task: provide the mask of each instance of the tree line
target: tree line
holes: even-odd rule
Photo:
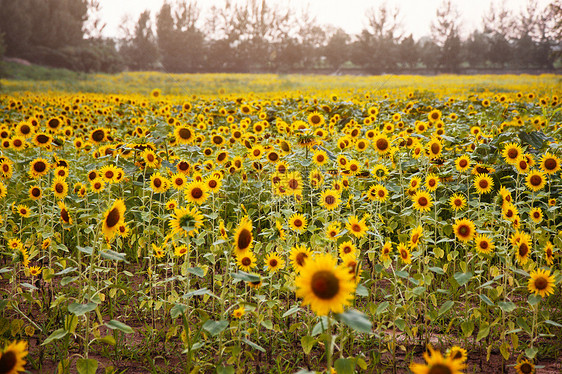
[[[535,0],[529,0],[526,7],[517,13],[508,9],[504,2],[494,2],[482,18],[481,27],[464,34],[459,12],[450,0],[443,0],[431,22],[431,35],[415,40],[411,34],[406,34],[400,8],[394,8],[385,3],[365,13],[366,25],[358,35],[350,35],[341,29],[321,24],[307,11],[298,13],[278,5],[272,6],[264,0],[251,0],[243,4],[227,0],[220,6],[214,6],[204,13],[196,1],[178,0],[164,3],[158,12],[143,11],[131,26],[123,25],[121,38],[103,38],[104,23],[99,17],[100,3],[96,0],[0,0],[0,55],[23,58],[35,63],[81,71],[116,72],[126,70],[159,70],[176,73],[215,72],[288,72],[345,71],[350,68],[369,74],[423,71],[434,72],[459,72],[468,69],[536,69],[549,70],[562,63],[562,0],[554,0],[542,9]]]

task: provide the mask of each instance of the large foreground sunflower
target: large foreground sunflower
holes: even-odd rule
[[[112,205],[105,213],[104,216],[102,230],[107,240],[111,240],[118,229],[119,225],[124,222],[124,215],[126,208],[123,200],[118,198]]]
[[[423,355],[426,362],[426,364],[412,363],[410,366],[410,370],[415,374],[435,374],[439,373],[456,374],[462,374],[462,371],[466,366],[461,360],[455,359],[451,356],[444,358],[440,352],[435,350],[430,346],[428,346],[430,353],[425,352]]]
[[[331,311],[337,313],[342,313],[345,305],[349,305],[354,297],[355,285],[352,276],[345,267],[337,264],[337,259],[328,254],[322,254],[306,262],[304,267],[295,281],[296,289],[296,296],[303,298],[303,305],[310,305],[311,309],[318,315],[326,315]]]
[[[528,282],[528,288],[529,292],[539,296],[544,297],[554,293],[555,284],[555,280],[554,276],[550,274],[550,270],[539,269],[531,272],[530,277],[531,277]]]
[[[203,220],[204,218],[201,212],[196,208],[185,207],[183,208],[176,208],[169,224],[172,234],[178,234],[181,236],[193,236],[197,233],[199,228],[203,226]]]
[[[0,353],[0,373],[5,374],[14,374],[25,371],[24,366],[27,362],[23,358],[28,355],[27,346],[27,342],[23,341],[14,341],[3,349]]]

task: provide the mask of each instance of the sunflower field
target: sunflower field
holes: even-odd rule
[[[0,94],[0,231],[0,373],[36,372],[55,373],[433,373],[559,373],[562,369],[562,295],[561,290],[562,206],[562,87],[559,76],[439,77],[335,77],[208,75],[171,77],[163,74],[129,73],[115,77],[99,76],[75,84],[61,83],[56,91],[24,82],[4,81],[8,94]]]

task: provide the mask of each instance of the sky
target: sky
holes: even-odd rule
[[[307,6],[311,14],[315,15],[319,23],[323,25],[329,24],[341,28],[350,34],[358,34],[366,26],[366,19],[365,12],[370,8],[377,9],[384,0],[265,0],[269,3],[285,6],[289,3],[292,8],[301,10]],[[135,22],[142,11],[149,9],[155,16],[165,0],[99,0],[101,5],[100,17],[107,24],[102,34],[109,37],[116,37],[121,36],[119,31],[125,15],[129,16],[131,24]],[[401,10],[403,28],[407,36],[411,32],[416,40],[430,33],[430,24],[435,15],[436,10],[443,0],[385,0],[390,6],[398,5]],[[480,28],[482,16],[490,7],[491,3],[497,4],[502,0],[452,0],[460,13],[463,24],[461,35],[465,35],[476,28]],[[511,9],[517,13],[527,4],[527,0],[503,0],[507,8]],[[219,6],[223,5],[225,0],[199,0],[198,3],[204,16],[204,11],[214,5]],[[549,0],[537,0],[541,6],[547,4]]]

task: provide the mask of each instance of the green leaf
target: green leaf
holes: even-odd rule
[[[243,271],[240,271],[236,273],[232,273],[232,278],[237,279],[248,282],[258,282],[261,278],[257,275],[248,273]]]
[[[373,325],[366,315],[356,310],[351,309],[346,311],[343,313],[336,315],[340,320],[353,329],[359,332],[370,333]]]
[[[562,327],[562,324],[549,320],[547,320],[543,321],[547,324],[558,327]]]
[[[199,277],[203,278],[205,274],[204,269],[203,269],[199,267],[191,267],[193,268],[188,268],[185,270],[189,273]]]
[[[241,340],[253,348],[258,350],[264,353],[266,353],[265,349],[257,344],[245,338]]]
[[[473,276],[472,272],[469,272],[463,273],[458,272],[454,274],[454,278],[460,286],[462,286],[466,284],[472,277]]]
[[[119,321],[115,320],[108,321],[105,325],[111,329],[116,329],[125,333],[128,334],[134,333],[134,330],[129,326]]]
[[[531,333],[531,329],[527,323],[522,317],[518,317],[516,320],[517,325],[530,335]]]
[[[334,366],[335,369],[337,374],[354,374],[355,372],[355,360],[349,359],[340,358],[335,361]]]
[[[443,304],[439,310],[438,315],[441,316],[451,309],[453,306],[455,301],[449,300]]]
[[[81,252],[90,255],[93,253],[93,247],[89,246],[84,247],[80,246],[76,246],[76,248]]]
[[[474,323],[472,320],[468,320],[461,323],[461,328],[465,337],[467,337],[471,336],[474,330]]]
[[[115,338],[111,335],[107,335],[102,338],[97,339],[97,342],[104,343],[113,346],[115,346],[116,342]]]
[[[378,315],[384,312],[388,307],[390,305],[388,301],[383,301],[385,302],[380,303],[375,312],[376,315]]]
[[[505,302],[503,301],[499,301],[497,304],[502,310],[503,311],[508,313],[513,311],[516,309],[516,305],[513,302],[509,301]]]
[[[92,311],[96,309],[97,305],[97,304],[90,302],[86,304],[83,304],[73,303],[68,306],[68,311],[76,315],[76,316],[80,316]]]
[[[288,317],[289,316],[293,314],[298,312],[300,309],[299,305],[294,307],[286,311],[282,316],[282,318]]]
[[[230,366],[217,366],[216,369],[216,373],[219,374],[234,374],[235,372],[235,371],[234,367]]]
[[[428,269],[435,273],[442,275],[445,274],[445,273],[441,267],[431,267]]]
[[[119,253],[109,249],[102,251],[100,251],[100,256],[106,259],[114,261],[123,261],[127,262],[126,259],[126,254],[124,253]]]
[[[62,328],[55,330],[54,332],[50,334],[50,336],[45,339],[45,341],[40,345],[45,345],[50,343],[51,341],[60,339],[66,336],[68,333],[69,332]]]
[[[87,359],[81,358],[77,360],[76,367],[78,374],[95,374],[97,370],[98,365],[98,361],[94,359]]]
[[[182,304],[176,304],[171,308],[170,313],[172,319],[175,319],[186,311],[188,307],[186,305]]]
[[[301,344],[304,352],[307,356],[310,353],[313,347],[316,342],[316,339],[311,336],[310,336],[306,335],[308,336],[303,336],[301,339]]]
[[[406,326],[406,323],[404,319],[400,318],[399,318],[395,320],[394,323],[401,331],[404,331]]]
[[[485,295],[480,293],[479,298],[488,305],[490,306],[494,306],[495,305],[494,302]]]
[[[533,294],[530,294],[528,298],[528,303],[533,306],[539,303],[542,299],[541,297]]]
[[[532,347],[534,348],[528,347],[530,348],[525,349],[525,354],[528,358],[532,360],[536,355],[538,352],[538,348]]]
[[[360,284],[359,284],[356,289],[356,295],[358,296],[367,297],[369,296],[369,292],[367,288],[364,286]]]
[[[489,325],[487,324],[482,324],[479,331],[477,335],[477,339],[476,340],[477,342],[485,338],[489,335],[490,329]]]
[[[214,320],[208,320],[202,325],[203,329],[207,331],[213,336],[215,336],[219,334],[227,328],[229,324],[228,320],[212,321]]]

